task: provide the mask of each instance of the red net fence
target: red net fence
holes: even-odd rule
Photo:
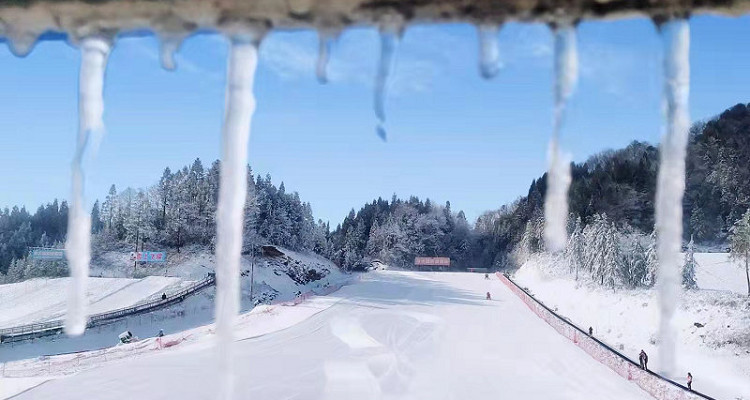
[[[713,398],[699,392],[690,390],[686,387],[654,372],[641,369],[638,364],[613,348],[588,334],[583,330],[551,310],[506,276],[499,273],[495,273],[501,282],[522,300],[530,310],[561,334],[570,340],[593,358],[608,367],[622,377],[634,383],[657,399],[662,400],[705,399],[714,400]]]

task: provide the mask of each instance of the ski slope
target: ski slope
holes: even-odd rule
[[[276,308],[270,317],[251,326],[266,333],[259,336],[240,335],[234,351],[238,373],[236,381],[237,398],[268,399],[422,399],[544,398],[567,399],[595,398],[618,399],[646,399],[648,395],[591,358],[529,311],[522,302],[496,280],[485,280],[481,274],[442,273],[412,273],[388,271],[365,274],[361,280],[329,296],[293,307]],[[150,399],[215,399],[217,376],[212,334],[203,339],[180,345],[155,354],[101,365],[75,375],[46,382],[19,395],[18,399],[61,400],[86,398],[103,400],[127,398]],[[290,313],[303,312],[307,306],[311,310],[304,320],[291,326],[278,321],[289,321]],[[492,292],[493,301],[483,299],[486,291]],[[328,302],[325,308],[319,308],[321,300]]]
[[[744,270],[730,261],[726,253],[696,253],[695,257],[699,264],[695,271],[699,290],[682,291],[674,322],[677,333],[676,354],[676,373],[670,377],[684,385],[688,371],[694,376],[693,385],[695,389],[719,399],[750,399],[750,353],[748,333],[750,329],[750,301],[746,295]],[[658,356],[659,304],[656,289],[612,289],[575,281],[565,264],[547,256],[533,256],[512,276],[519,285],[529,288],[534,296],[551,308],[584,328],[591,326],[596,337],[634,359],[642,348],[649,354],[649,364],[654,371],[661,371],[661,361]]]
[[[58,278],[54,279],[34,279],[12,284],[0,285],[0,328],[7,328],[22,325],[53,320],[62,318],[66,311],[67,293],[70,278]],[[164,292],[170,293],[179,290],[183,281],[179,278],[150,276],[142,279],[106,278],[92,278],[88,279],[87,296],[89,303],[89,314],[95,314],[130,306],[158,297]]]

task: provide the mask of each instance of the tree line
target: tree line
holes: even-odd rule
[[[178,251],[188,245],[200,245],[212,251],[215,241],[216,220],[215,215],[218,201],[220,161],[214,162],[206,169],[199,158],[192,163],[174,172],[169,168],[165,169],[158,183],[145,188],[127,188],[121,191],[113,184],[104,200],[95,202],[91,211],[92,229],[92,248],[96,251],[116,250],[120,251],[172,249]],[[311,204],[301,201],[298,192],[287,192],[283,181],[278,187],[272,183],[270,175],[255,177],[248,165],[248,186],[243,235],[243,252],[249,253],[257,250],[262,245],[271,243],[300,251],[312,251],[322,254],[328,254],[328,224],[313,219]],[[28,259],[30,246],[63,248],[67,229],[68,206],[66,202],[55,201],[40,208],[32,215],[23,208],[14,207],[0,211],[0,276],[5,281],[15,281],[40,276],[59,276],[68,275],[64,262],[44,262]]]
[[[692,238],[700,245],[723,245],[728,242],[733,224],[747,211],[750,204],[750,144],[750,105],[738,104],[710,120],[696,123],[691,127],[686,162],[686,188],[683,204],[683,228],[685,244]],[[605,151],[594,155],[584,162],[571,164],[572,180],[569,193],[569,207],[573,221],[579,218],[585,226],[597,215],[606,215],[609,220],[619,226],[626,224],[642,233],[652,232],[654,225],[654,204],[659,158],[658,148],[647,143],[635,141],[623,149]],[[489,265],[507,265],[508,256],[522,238],[528,221],[536,221],[542,218],[547,174],[532,181],[526,195],[507,205],[481,215],[475,227],[478,240],[486,244],[482,260]]]
[[[577,280],[584,280],[608,288],[626,288],[653,287],[657,280],[658,258],[656,247],[657,236],[655,231],[645,234],[626,223],[618,224],[613,221],[605,214],[595,214],[585,224],[580,218],[572,219],[569,224],[571,233],[564,251],[553,255],[557,264],[566,266],[567,272]],[[544,221],[540,217],[528,221],[520,241],[512,253],[517,264],[522,264],[535,254],[544,253],[546,249],[543,238]],[[697,289],[695,274],[697,265],[694,255],[695,247],[692,237],[686,247],[681,270],[682,285],[687,289]]]
[[[329,236],[329,249],[326,255],[338,265],[348,269],[356,269],[366,267],[374,259],[392,266],[403,267],[412,266],[416,256],[442,256],[451,258],[453,267],[465,268],[471,265],[471,255],[475,250],[471,227],[462,210],[454,214],[449,201],[442,205],[435,205],[428,199],[423,201],[413,196],[408,200],[398,199],[395,194],[390,202],[380,198],[364,206],[356,213],[353,208],[347,217]]]

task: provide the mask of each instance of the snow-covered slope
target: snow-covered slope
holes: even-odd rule
[[[750,298],[731,292],[737,287],[732,284],[735,277],[743,277],[739,269],[728,268],[727,255],[696,254],[697,260],[724,260],[718,266],[701,264],[696,271],[698,285],[702,287],[709,280],[712,289],[684,292],[681,297],[681,306],[677,311],[675,319],[678,330],[677,363],[680,374],[672,378],[684,384],[687,371],[693,374],[696,389],[720,399],[750,399],[750,302]],[[596,336],[635,359],[642,348],[649,354],[649,364],[658,371],[659,363],[656,345],[659,313],[656,291],[643,289],[614,291],[574,281],[560,265],[552,265],[556,260],[540,255],[529,260],[513,276],[519,285],[526,287],[540,300],[584,329],[592,326]]]
[[[0,328],[4,328],[27,324],[52,320],[61,318],[65,312],[68,286],[71,278],[57,278],[55,279],[34,279],[12,284],[0,285]],[[143,279],[92,278],[88,282],[87,296],[89,303],[89,312],[93,314],[130,306],[167,293],[179,290],[183,280],[179,278],[151,276]]]
[[[87,330],[83,336],[72,338],[62,335],[41,338],[36,340],[2,345],[0,349],[0,363],[38,356],[97,349],[110,346],[117,342],[117,334],[128,329],[140,338],[153,337],[161,330],[167,333],[179,332],[211,323],[214,317],[214,302],[215,288],[211,287],[179,304],[147,314],[129,317],[115,323]],[[333,263],[319,256],[302,254],[283,249],[284,256],[277,257],[259,257],[255,259],[243,258],[241,284],[242,311],[248,311],[256,304],[291,300],[299,293],[324,289],[348,279]],[[185,252],[168,269],[172,277],[149,276],[141,280],[122,278],[92,278],[89,293],[96,293],[97,301],[92,304],[92,312],[101,312],[109,307],[120,308],[124,302],[131,304],[161,295],[163,291],[178,290],[180,286],[203,277],[214,268],[214,257],[204,252]],[[64,312],[66,295],[65,288],[52,287],[35,281],[26,281],[8,291],[8,319],[27,324],[38,315],[60,315]],[[251,264],[254,260],[255,265],[254,271],[253,300],[250,300]],[[110,272],[121,273],[132,270],[132,265],[111,268]],[[300,281],[300,272],[305,276],[321,277],[313,281]],[[160,286],[160,282],[174,282],[165,289]],[[153,267],[152,272],[165,271],[163,267]],[[6,311],[5,305],[0,303],[0,310]],[[20,288],[27,288],[28,296]],[[65,279],[51,281],[64,283]],[[11,308],[18,305],[17,311]],[[43,311],[35,312],[36,307]],[[48,304],[55,306],[42,307]]]
[[[638,388],[594,360],[531,313],[518,298],[496,280],[485,280],[481,274],[441,273],[374,272],[363,276],[360,281],[324,298],[317,298],[301,307],[271,307],[263,319],[248,320],[238,327],[239,340],[233,355],[238,366],[237,398],[270,399],[290,398],[311,399],[482,399],[498,398],[519,399],[645,399],[649,397]],[[151,355],[102,364],[79,374],[47,382],[20,395],[17,399],[165,399],[197,399],[216,398],[218,379],[211,333],[195,341],[187,341]],[[286,329],[270,332],[302,318],[306,319]],[[265,331],[265,335],[253,337],[246,330]],[[492,291],[493,301],[484,300],[485,291]]]
[[[700,288],[704,290],[710,290],[731,291],[739,294],[748,295],[748,290],[744,267],[741,262],[729,259],[729,254],[725,253],[695,253],[695,257],[698,267],[696,270],[696,280]]]

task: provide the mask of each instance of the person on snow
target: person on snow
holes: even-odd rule
[[[687,385],[689,390],[692,390],[692,384],[693,378],[691,373],[689,372],[688,371],[687,378]]]
[[[163,329],[160,329],[158,335],[158,337],[163,337],[164,335]]]
[[[485,279],[489,279],[489,277],[488,273],[485,273]]]
[[[642,349],[639,355],[639,357],[640,367],[644,370],[648,370],[647,365],[648,361],[648,357],[644,350]]]
[[[167,298],[167,297],[166,293],[163,293],[161,297],[162,300],[166,300]]]
[[[590,326],[588,330],[589,334],[589,336],[593,336],[593,327]]]
[[[491,300],[491,296],[490,292],[487,292],[486,295],[486,300]]]

